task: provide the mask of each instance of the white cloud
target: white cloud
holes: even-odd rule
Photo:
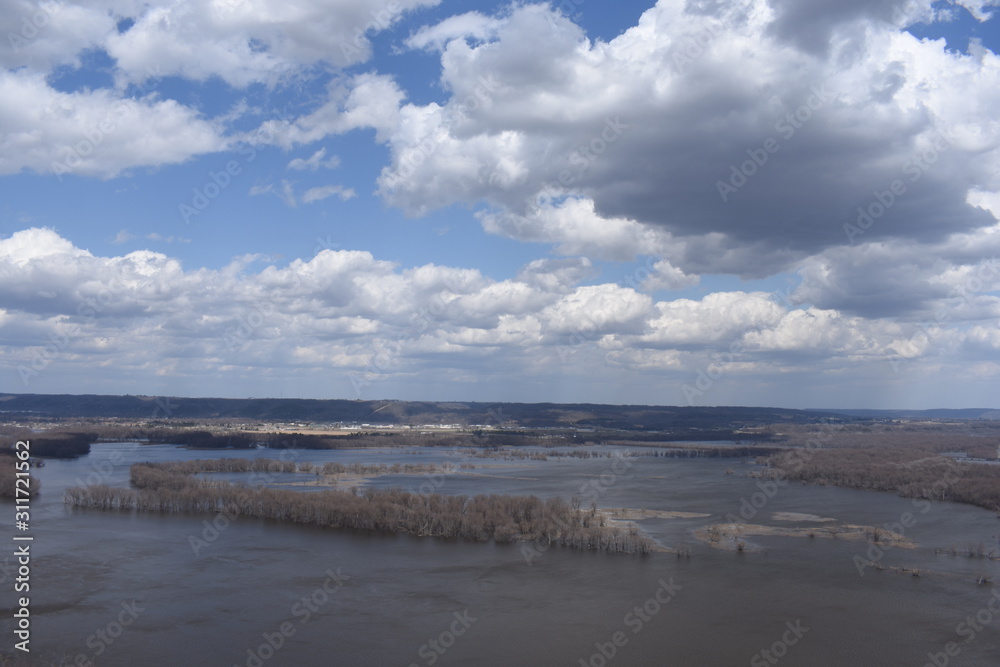
[[[342,201],[346,201],[354,197],[356,193],[353,189],[344,187],[341,185],[328,185],[309,188],[303,195],[302,202],[307,204],[322,200],[334,196],[338,196]]]
[[[650,347],[700,347],[716,345],[720,342],[739,339],[746,332],[769,328],[777,325],[786,311],[764,293],[723,292],[710,294],[699,301],[684,299],[657,303],[657,314],[649,320],[648,331],[641,336],[640,343]]]
[[[969,367],[979,379],[994,377],[1000,314],[1000,221],[1000,58],[973,40],[966,54],[900,30],[903,26],[949,18],[967,10],[980,21],[990,18],[995,0],[956,0],[950,3],[841,0],[659,1],[631,29],[609,42],[594,39],[550,5],[514,4],[493,16],[467,12],[394,38],[440,62],[442,101],[410,101],[405,86],[383,71],[338,72],[371,57],[370,35],[396,27],[401,17],[440,0],[305,0],[230,0],[199,3],[0,0],[0,31],[11,46],[0,54],[0,174],[35,173],[112,178],[137,168],[174,165],[245,142],[298,150],[275,167],[313,173],[340,165],[317,141],[359,129],[372,129],[390,156],[376,184],[384,201],[414,216],[459,204],[477,205],[477,221],[492,235],[549,246],[555,257],[532,261],[502,281],[472,269],[435,266],[401,267],[361,251],[326,250],[278,269],[246,256],[219,270],[185,270],[177,259],[147,249],[115,257],[93,256],[50,229],[28,229],[0,241],[0,336],[16,367],[50,336],[76,331],[59,360],[80,371],[112,364],[123,377],[304,376],[363,369],[375,358],[390,360],[377,375],[413,384],[428,373],[466,383],[492,377],[543,378],[559,373],[575,386],[627,384],[635,393],[701,368],[736,341],[742,346],[727,371],[758,384],[811,367],[818,373],[871,381],[878,360],[900,358],[942,374]],[[716,292],[697,299],[655,300],[652,292],[690,288],[706,273],[761,278],[783,271],[802,280],[787,298],[756,292]],[[288,206],[356,195],[341,184],[303,186],[264,172],[248,194],[274,194]],[[225,112],[208,119],[192,106],[167,98],[166,76],[231,89]],[[305,112],[243,131],[262,100],[256,91],[286,94],[297,84]],[[73,88],[55,69],[79,67],[85,55],[110,59],[108,88]],[[187,243],[190,239],[109,229],[101,234],[113,243]],[[647,261],[621,284],[607,283],[595,263]],[[256,311],[265,321],[244,336],[231,337]],[[331,78],[318,100],[303,100],[321,78]]]
[[[590,259],[582,257],[564,259],[540,259],[532,261],[521,269],[516,279],[519,282],[539,287],[542,291],[552,293],[564,293],[585,279],[597,276]]]
[[[44,76],[23,69],[13,72],[0,70],[0,127],[5,128],[0,138],[0,174],[14,174],[26,169],[45,174],[93,176],[111,178],[130,168],[181,163],[196,155],[223,150],[228,144],[213,124],[200,118],[197,112],[172,100],[157,100],[151,96],[138,99],[125,98],[107,89],[69,93],[59,92],[49,86]]]
[[[813,370],[868,382],[873,368],[883,368],[881,383],[894,381],[889,361],[946,368],[979,364],[985,382],[998,345],[999,314],[968,328],[955,321],[916,326],[848,315],[832,309],[790,309],[767,293],[720,292],[695,300],[654,301],[650,296],[613,283],[579,284],[594,277],[589,261],[573,258],[534,261],[514,278],[496,281],[475,270],[432,265],[404,268],[361,251],[323,250],[309,261],[298,259],[285,266],[260,265],[261,256],[241,256],[219,270],[185,270],[176,259],[146,250],[115,257],[94,256],[49,229],[32,228],[0,240],[0,343],[9,351],[0,363],[12,374],[30,366],[35,352],[57,339],[60,351],[37,377],[28,373],[27,388],[46,386],[44,377],[64,379],[97,367],[114,366],[109,383],[121,372],[144,388],[165,376],[203,388],[205,378],[283,378],[300,382],[341,381],[340,394],[352,392],[348,374],[367,374],[413,395],[428,377],[514,377],[531,384],[555,373],[580,388],[625,382],[632,401],[654,388],[667,403],[681,398],[680,387],[725,353],[727,376],[745,383],[765,383],[770,376]]]
[[[271,0],[217,0],[205,3],[166,2],[136,3],[130,0],[109,0],[90,3],[3,0],[0,29],[8,43],[0,55],[0,126],[5,130],[0,141],[0,174],[31,171],[108,178],[134,167],[178,164],[191,157],[227,149],[226,126],[252,110],[243,100],[213,122],[202,119],[197,111],[171,99],[162,99],[157,88],[166,76],[205,83],[220,79],[238,90],[259,82],[272,87],[315,78],[314,66],[344,67],[366,61],[371,55],[370,35],[392,28],[405,14],[438,4],[440,0],[313,0],[292,4]],[[265,122],[258,131],[243,138],[256,144],[272,142],[271,128],[282,130],[278,137],[284,147],[361,127],[386,128],[391,124],[402,96],[389,77],[365,73],[348,82],[331,84],[331,103],[292,125],[274,120]],[[83,88],[69,93],[52,87],[50,80],[57,66],[81,67],[84,52],[109,57],[113,64],[107,68],[115,83],[109,88]],[[290,168],[333,168],[338,162],[335,157],[325,160],[313,154],[316,163],[293,160]]]
[[[277,184],[271,183],[253,185],[249,191],[249,196],[256,196],[264,194],[274,194],[288,206],[294,209],[297,205],[297,200],[294,191],[294,185],[289,181],[284,179]]]
[[[423,26],[405,42],[412,49],[430,49],[443,50],[447,43],[454,39],[472,38],[482,41],[494,35],[502,22],[498,19],[489,17],[479,12],[470,12],[450,17],[433,26]]]
[[[0,34],[4,44],[0,51],[0,66],[7,71],[24,66],[33,71],[45,71],[60,65],[79,65],[80,52],[99,45],[114,31],[115,23],[113,16],[114,7],[131,3],[93,1],[85,3],[67,2],[31,2],[27,0],[1,0],[0,5]]]
[[[294,170],[306,170],[315,171],[321,168],[328,169],[336,168],[340,163],[340,159],[336,156],[331,156],[328,160],[326,157],[326,148],[321,148],[314,153],[308,158],[296,158],[288,163],[287,168]]]
[[[993,12],[988,8],[994,8],[1000,6],[1000,1],[996,0],[952,0],[954,3],[964,7],[979,21],[983,22],[990,20],[993,16]]]
[[[955,234],[974,234],[995,224],[994,218],[966,201],[969,190],[1000,191],[1000,128],[993,110],[1000,105],[1000,59],[986,49],[967,55],[944,49],[944,41],[920,41],[899,27],[934,17],[926,1],[899,15],[895,3],[801,3],[751,1],[714,3],[710,12],[697,3],[659,2],[631,29],[609,42],[589,41],[577,25],[540,5],[517,6],[499,18],[467,14],[417,31],[409,45],[441,50],[442,83],[453,95],[445,104],[400,105],[396,125],[381,130],[393,157],[379,179],[381,195],[414,216],[459,202],[487,202],[491,207],[479,217],[487,231],[518,239],[553,244],[558,252],[621,260],[652,249],[669,264],[664,285],[680,285],[702,273],[732,273],[754,279],[789,270],[829,248],[877,242],[941,243]],[[904,187],[885,213],[856,237],[845,229],[897,180]]]
[[[267,120],[254,131],[246,134],[243,138],[252,143],[275,144],[287,149],[297,145],[310,144],[331,135],[340,134],[359,128],[374,128],[380,137],[396,127],[400,104],[405,96],[394,80],[389,76],[374,74],[363,74],[353,77],[349,82],[333,81],[328,88],[328,101],[313,112],[289,122],[285,120]]]
[[[130,233],[126,230],[122,228],[115,236],[112,240],[111,243],[116,245],[120,245],[125,243],[136,238],[135,235]]]
[[[595,212],[593,200],[570,197],[558,203],[547,204],[532,210],[528,215],[516,215],[503,210],[482,212],[478,217],[486,231],[524,241],[546,242],[556,244],[556,251],[565,255],[586,255],[590,257],[615,261],[633,261],[638,255],[659,254],[668,246],[669,235],[626,218],[603,218]]]
[[[9,238],[0,240],[0,261],[18,267],[23,267],[34,261],[56,257],[64,257],[69,260],[91,257],[87,251],[76,248],[73,244],[49,228],[31,228],[12,234]]]
[[[364,62],[372,56],[368,34],[390,28],[406,13],[422,7],[436,6],[440,0],[314,0],[292,3],[275,0],[217,0],[211,3],[176,3],[147,6],[136,14],[136,22],[126,32],[109,36],[105,47],[131,81],[143,81],[147,67],[158,65],[164,73],[204,81],[216,75],[234,87],[243,87],[256,82],[275,84],[281,77],[298,72],[301,68],[318,63],[342,67]]]

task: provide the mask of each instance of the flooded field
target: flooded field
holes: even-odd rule
[[[530,544],[469,543],[404,535],[375,535],[207,515],[158,515],[70,509],[63,505],[63,488],[87,481],[126,485],[131,462],[230,457],[278,458],[273,450],[196,452],[165,445],[97,444],[90,455],[73,461],[51,461],[36,472],[43,492],[33,503],[32,664],[161,665],[594,665],[926,665],[1000,665],[1000,615],[987,607],[998,589],[984,577],[1000,582],[1000,561],[964,556],[967,545],[997,551],[1000,523],[994,513],[973,507],[837,488],[773,483],[743,476],[754,467],[738,459],[629,458],[624,466],[610,458],[499,461],[467,458],[455,449],[287,451],[284,456],[315,463],[429,463],[459,468],[451,474],[389,475],[354,483],[446,494],[512,493],[581,498],[583,508],[631,508],[620,520],[632,521],[661,546],[688,554],[613,555]],[[741,536],[743,551],[713,541],[708,530],[738,520],[759,527]],[[852,538],[842,526],[895,527],[905,540]],[[275,483],[294,484],[309,475],[282,474]],[[12,557],[7,557],[2,573],[9,591]],[[11,511],[3,513],[3,525],[13,532]]]

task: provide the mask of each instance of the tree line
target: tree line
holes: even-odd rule
[[[766,457],[762,461],[774,467],[779,474],[791,480],[861,489],[895,492],[904,497],[932,500],[949,500],[1000,511],[1000,465],[962,463],[936,453],[933,449],[912,446],[884,446],[872,448],[848,447],[808,450],[804,455],[787,452]]]
[[[271,473],[352,474],[371,475],[435,473],[444,469],[440,466],[433,464],[374,464],[327,462],[322,464],[307,462],[285,461],[270,459],[220,458],[222,459],[199,459],[151,463],[145,463],[140,465],[172,474],[187,475],[202,473],[231,472],[235,473],[254,472]]]
[[[542,500],[535,496],[490,495],[454,496],[439,494],[418,494],[396,489],[357,488],[351,491],[331,490],[309,493],[263,487],[251,487],[193,477],[173,471],[161,464],[139,463],[130,468],[130,478],[135,489],[97,485],[68,488],[65,494],[66,503],[73,506],[106,510],[164,512],[203,512],[277,520],[318,526],[505,543],[523,541],[535,541],[574,548],[643,554],[651,552],[654,544],[634,527],[622,528],[604,525],[604,519],[594,511],[581,511],[560,498]]]
[[[55,431],[43,433],[34,433],[27,429],[16,429],[0,437],[0,449],[11,449],[17,440],[28,440],[31,444],[31,453],[33,457],[66,458],[75,458],[90,453],[91,442],[97,442],[97,436],[90,432],[64,431]]]

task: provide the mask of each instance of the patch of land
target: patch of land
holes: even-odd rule
[[[704,518],[712,515],[705,513],[678,511],[670,511],[627,508],[608,508],[596,510],[601,514],[610,519],[634,521],[652,518],[668,519]]]
[[[632,526],[610,525],[593,511],[584,511],[559,498],[540,499],[535,496],[489,495],[461,496],[409,492],[397,489],[324,490],[314,493],[257,486],[234,485],[228,482],[195,477],[198,472],[251,472],[259,474],[312,471],[312,464],[260,459],[221,459],[132,464],[130,472],[131,489],[101,484],[67,488],[64,502],[75,507],[120,511],[220,513],[230,519],[241,516],[264,518],[327,527],[506,543],[519,542],[638,554],[651,553],[656,545]],[[331,464],[338,474],[379,474],[384,466],[345,465]],[[425,466],[409,466],[413,472]]]
[[[695,537],[718,549],[745,551],[761,551],[760,547],[748,541],[747,538],[763,536],[840,539],[865,542],[870,541],[876,543],[882,548],[895,548],[914,549],[919,545],[913,540],[905,536],[879,527],[851,524],[842,524],[819,527],[804,527],[790,528],[742,523],[722,523],[709,525],[694,532]]]
[[[793,512],[774,512],[771,518],[778,521],[801,522],[835,522],[836,518],[822,517],[813,514]]]

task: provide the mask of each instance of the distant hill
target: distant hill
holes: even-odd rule
[[[843,412],[757,407],[684,407],[586,404],[440,402],[286,399],[169,398],[143,396],[0,394],[0,418],[118,418],[143,420],[168,418],[176,419],[241,418],[273,421],[369,424],[443,424],[538,427],[563,427],[645,430],[717,429],[778,423],[811,423],[833,419],[853,419]]]
[[[963,409],[896,410],[872,410],[868,409],[846,410],[826,410],[834,413],[867,419],[909,419],[952,420],[1000,420],[1000,410],[985,408],[965,408]]]

